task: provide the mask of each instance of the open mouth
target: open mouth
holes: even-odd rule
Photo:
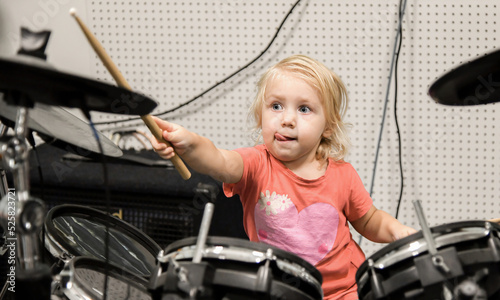
[[[281,142],[292,141],[296,140],[296,138],[293,138],[282,135],[278,133],[277,134],[276,132],[275,137],[276,140]]]

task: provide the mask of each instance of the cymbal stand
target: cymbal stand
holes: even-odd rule
[[[2,159],[2,154],[4,146],[3,139],[4,135],[6,134],[7,128],[4,124],[0,124],[0,138],[3,138],[0,142],[0,200],[7,196],[9,190],[6,173],[3,168]],[[0,225],[0,255],[3,256],[7,250],[6,243],[6,231]],[[0,300],[2,295],[4,293],[0,293]]]
[[[0,199],[7,195],[9,189],[5,170],[0,167]],[[0,146],[1,148],[1,143]],[[1,160],[1,155],[0,158]]]
[[[17,257],[13,257],[14,264],[10,266],[11,275],[15,279],[11,286],[19,299],[49,299],[51,276],[49,268],[40,262],[38,234],[42,227],[45,214],[45,206],[42,201],[29,195],[29,181],[28,146],[26,141],[28,106],[19,106],[14,129],[14,136],[3,147],[3,153],[2,157],[7,170],[12,172],[15,189],[8,189],[7,195],[3,197],[0,203],[0,220],[7,235],[7,245],[13,254],[17,253]]]

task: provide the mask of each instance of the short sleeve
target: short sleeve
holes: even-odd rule
[[[366,214],[371,207],[373,203],[373,201],[364,186],[361,179],[355,169],[350,165],[350,191],[349,200],[345,208],[345,212],[346,218],[350,221],[354,221],[360,218]]]
[[[239,182],[235,183],[223,183],[223,190],[226,197],[232,197],[235,195],[241,195],[246,187],[248,189],[248,183],[258,172],[258,168],[260,160],[262,155],[257,147],[250,147],[240,148],[233,150],[240,154],[243,160],[243,172],[242,177]]]

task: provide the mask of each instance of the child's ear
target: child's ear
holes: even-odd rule
[[[331,137],[333,133],[333,129],[329,126],[327,125],[324,130],[323,134],[321,135],[325,138],[329,138]]]

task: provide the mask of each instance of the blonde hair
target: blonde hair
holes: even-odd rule
[[[347,154],[350,145],[350,141],[347,130],[350,125],[343,121],[348,105],[348,98],[345,86],[341,80],[336,74],[321,63],[311,58],[304,55],[294,55],[279,62],[264,73],[261,77],[257,84],[258,91],[250,110],[255,122],[254,132],[260,131],[262,123],[262,108],[264,104],[266,91],[268,84],[280,74],[286,72],[304,80],[317,90],[325,112],[326,124],[325,131],[330,129],[331,135],[327,137],[323,137],[317,150],[316,157],[319,160],[325,160],[330,157],[336,161],[343,160]]]

